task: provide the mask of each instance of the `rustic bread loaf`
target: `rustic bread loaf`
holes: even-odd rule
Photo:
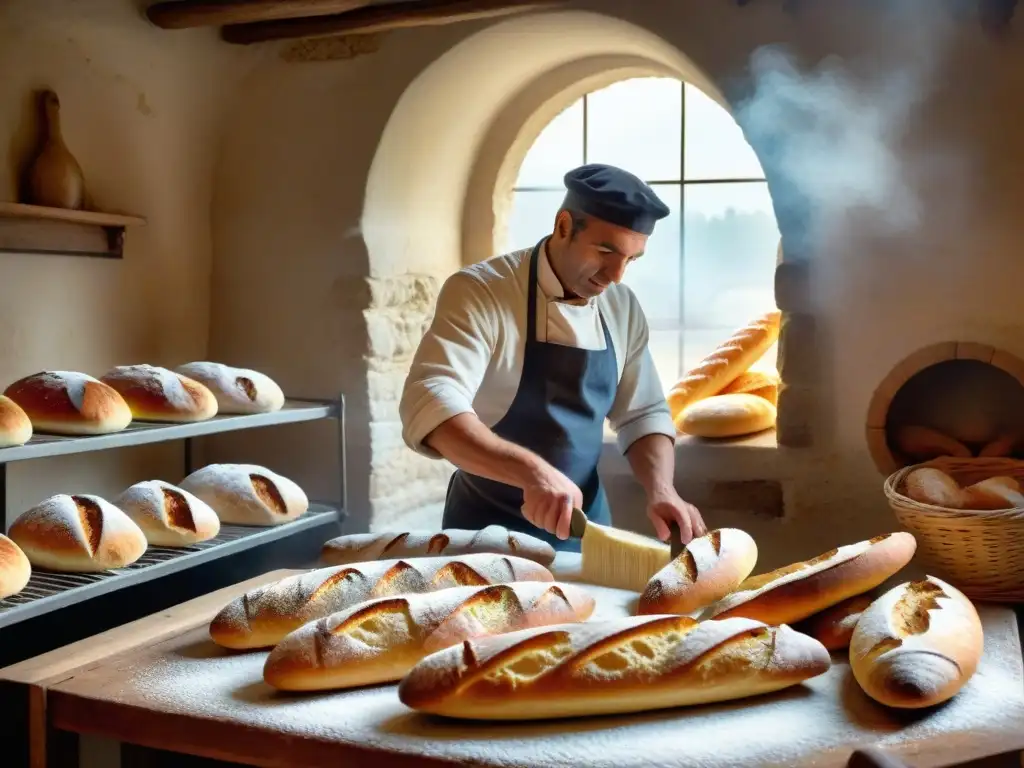
[[[31,575],[31,566],[27,557],[17,544],[5,535],[0,534],[0,599],[6,598],[21,592],[28,583]]]
[[[965,501],[963,490],[953,478],[941,470],[930,467],[922,467],[909,472],[904,481],[903,493],[909,498],[921,503],[956,509],[962,508]]]
[[[646,616],[537,628],[469,640],[425,657],[403,678],[398,689],[399,700],[407,706],[428,713],[467,719],[525,720],[628,713],[737,699],[780,690],[826,672],[832,660],[822,644],[785,626],[774,627],[743,618],[698,622],[683,616]]]
[[[31,421],[34,431],[60,435],[100,435],[122,431],[131,421],[131,411],[121,395],[111,387],[86,374],[75,372],[49,371],[34,374],[14,382],[3,393],[22,408]]]
[[[317,569],[254,589],[225,606],[211,622],[210,633],[213,640],[224,647],[239,649],[260,648],[274,645],[286,635],[304,624],[327,616],[373,598],[431,592],[458,586],[478,586],[526,581],[555,581],[548,568],[524,558],[489,554],[472,554],[454,557],[395,559]]]
[[[710,396],[685,407],[674,422],[679,432],[703,438],[722,438],[737,437],[757,433],[774,427],[777,419],[777,409],[771,402],[764,398],[748,393]]]
[[[0,395],[0,448],[5,448],[23,445],[31,439],[33,430],[31,421],[26,413],[15,401],[4,395]]]
[[[489,525],[481,530],[447,529],[436,531],[417,530],[403,532],[391,531],[344,535],[327,541],[322,548],[321,559],[330,565],[342,565],[354,562],[363,562],[386,558],[455,555],[478,553],[509,554],[533,560],[543,565],[550,565],[555,557],[555,550],[550,544],[531,535],[513,531],[498,525]]]
[[[889,707],[914,708],[933,706],[951,698],[967,683],[977,669],[984,643],[982,626],[975,607],[961,591],[934,577],[928,576],[923,580],[904,583],[889,590],[866,609],[857,623],[851,639],[849,655],[852,672],[859,685],[873,699]]]
[[[842,601],[794,625],[794,629],[815,638],[830,650],[839,650],[849,647],[851,637],[854,629],[862,613],[873,601],[877,595],[872,591]]]
[[[963,489],[963,508],[971,510],[996,510],[1016,508],[1024,508],[1024,495],[1017,480],[1008,476],[997,476],[988,478]]]
[[[260,526],[270,526],[286,523],[299,517],[308,510],[309,504],[306,494],[295,482],[261,466],[244,464],[211,464],[193,472],[180,483],[179,487],[199,498],[212,508],[223,523]]]
[[[768,400],[773,406],[777,406],[780,381],[777,371],[748,370],[740,375],[720,391],[714,394],[722,395],[727,394],[751,394]]]
[[[689,542],[678,556],[652,577],[641,595],[637,609],[637,614],[693,614],[731,593],[753,571],[757,558],[757,544],[746,532],[732,527],[712,531]]]
[[[124,512],[98,496],[57,494],[47,499],[18,516],[7,534],[24,552],[33,566],[51,571],[74,572],[97,572],[125,567],[139,559],[147,548],[146,538],[141,529]]]
[[[221,414],[244,414],[265,413],[280,410],[284,405],[285,397],[279,385],[267,375],[253,370],[232,367],[221,363],[201,361],[186,364],[178,367],[177,372],[203,384],[215,395]]]
[[[810,560],[789,565],[765,574],[754,576],[741,583],[737,590],[707,609],[704,615],[709,618],[741,616],[772,624],[792,623],[808,617],[848,598],[874,589],[909,563],[916,550],[916,541],[911,533],[895,532],[834,549]]]
[[[166,547],[183,547],[214,538],[220,531],[220,520],[210,506],[190,493],[160,480],[149,480],[132,485],[113,501],[114,505],[123,511],[140,527],[150,545]]]
[[[188,423],[208,420],[217,414],[217,401],[213,393],[202,384],[165,368],[144,364],[114,367],[101,377],[101,381],[119,392],[130,408],[134,420],[142,421],[176,423]]]
[[[672,417],[676,419],[687,405],[718,393],[758,361],[778,339],[781,325],[781,312],[774,309],[738,330],[673,386],[667,397]]]
[[[931,428],[917,425],[900,427],[895,434],[895,441],[898,449],[903,453],[921,461],[943,456],[948,456],[962,458],[968,458],[972,456],[971,451],[960,441]]]
[[[282,639],[269,654],[264,667],[264,681],[280,690],[326,690],[397,681],[425,656],[469,639],[539,626],[585,621],[592,614],[596,600],[579,586],[546,581],[450,588],[435,592],[374,599],[316,621],[309,622]]]

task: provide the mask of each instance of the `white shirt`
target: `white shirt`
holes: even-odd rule
[[[472,412],[490,428],[506,414],[519,387],[525,350],[530,248],[496,257],[461,269],[446,280],[439,294],[431,326],[419,344],[399,405],[405,443],[414,450],[433,459],[441,457],[421,441],[436,427],[458,414]],[[675,439],[676,432],[648,346],[649,333],[645,317],[633,292],[624,285],[611,284],[597,299],[568,301],[543,247],[538,251],[537,340],[594,351],[606,348],[600,315],[604,315],[617,362],[618,388],[608,419],[623,454],[635,440],[655,432]]]

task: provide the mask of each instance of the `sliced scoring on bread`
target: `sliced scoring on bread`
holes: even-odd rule
[[[272,513],[279,515],[285,515],[288,513],[287,506],[276,485],[272,480],[256,473],[249,475],[255,494],[270,509]]]
[[[440,589],[457,586],[486,586],[493,582],[473,568],[459,561],[453,561],[446,564],[437,570],[430,580],[430,589]],[[508,568],[509,575],[497,581],[511,581],[514,575],[512,567],[508,562],[504,561]]]
[[[438,533],[430,538],[427,547],[428,554],[440,554],[447,548],[450,542],[449,536],[443,533]]]
[[[162,488],[164,510],[166,518],[170,526],[179,529],[185,530],[194,533],[198,530],[193,517],[189,503],[179,491],[167,488]]]
[[[371,593],[372,597],[396,595],[407,592],[412,593],[421,593],[429,590],[429,583],[418,570],[405,560],[399,560],[384,573],[380,577],[373,586]]]
[[[407,531],[399,534],[390,540],[381,551],[381,555],[388,553],[404,544],[409,535]]]
[[[426,650],[431,651],[452,645],[460,640],[506,632],[517,628],[523,625],[525,610],[512,585],[493,585],[482,589],[464,601],[446,617],[440,623],[425,642]]]
[[[942,609],[937,598],[948,597],[939,585],[927,580],[922,580],[909,583],[904,593],[892,609],[892,620],[899,638],[926,633],[930,627],[930,617],[929,612],[934,609]]]
[[[634,625],[606,637],[583,650],[571,663],[570,669],[590,679],[600,679],[604,682],[630,674],[642,677],[656,675],[670,665],[674,657],[674,652],[685,636],[699,625],[694,619],[682,616],[670,616]]]
[[[464,643],[463,661],[468,672],[459,683],[458,690],[467,690],[472,687],[499,694],[534,682],[559,667],[574,651],[570,634],[562,629],[538,633],[497,654],[482,664],[476,658],[469,640]]]
[[[243,376],[236,376],[235,381],[236,385],[252,403],[257,399],[258,393],[257,388],[252,380]]]
[[[354,640],[374,649],[385,649],[412,643],[419,639],[422,632],[410,612],[408,600],[401,598],[393,598],[372,603],[359,610],[332,629],[327,629],[328,624],[326,620],[320,622],[325,631],[325,635],[337,635],[346,634]]]
[[[103,513],[99,505],[91,499],[76,495],[71,497],[76,507],[89,555],[93,556],[98,551],[102,537],[103,527]]]
[[[365,576],[356,568],[343,568],[338,571],[327,578],[311,592],[308,598],[304,601],[307,605],[316,601],[336,589],[340,583],[348,581],[351,582],[366,582]],[[301,595],[302,586],[301,581],[296,578],[294,585],[296,592]]]

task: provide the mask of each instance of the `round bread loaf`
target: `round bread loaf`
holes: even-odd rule
[[[131,411],[124,399],[116,390],[85,373],[62,371],[48,371],[34,374],[19,380],[9,386],[4,394],[20,406],[29,418],[35,431],[60,435],[99,435],[119,432],[127,427],[132,418]]]
[[[753,571],[757,558],[757,546],[752,537],[740,529],[727,528],[716,530],[690,541],[679,555],[653,576],[642,593],[637,608],[637,614],[690,614],[698,611],[731,593]]]
[[[31,566],[27,557],[17,544],[5,535],[0,534],[0,599],[7,598],[20,592],[27,585],[31,575]]]
[[[189,363],[175,369],[180,373],[201,383],[211,390],[217,399],[220,414],[247,414],[273,412],[283,407],[285,400],[283,392],[279,385],[268,376],[254,370],[232,367],[219,363],[202,361]]]
[[[852,672],[859,685],[872,698],[889,707],[914,708],[934,706],[955,696],[975,673],[983,650],[983,629],[975,607],[965,595],[950,585],[932,576],[922,580],[904,583],[889,590],[868,607],[861,616],[851,638],[849,657]]]
[[[150,545],[168,547],[183,547],[214,538],[220,531],[220,520],[210,506],[190,493],[160,480],[151,480],[134,484],[112,502],[133,520],[141,529]]]
[[[739,393],[712,396],[698,401],[684,408],[675,421],[677,429],[681,432],[698,437],[709,438],[722,438],[737,437],[762,431],[774,427],[776,423],[777,409],[769,400],[749,393]]]
[[[296,519],[307,511],[309,504],[306,494],[295,482],[261,466],[244,464],[210,464],[192,473],[181,482],[179,487],[209,504],[223,523],[264,526],[281,524]]]
[[[141,529],[124,512],[98,496],[60,494],[51,497],[21,514],[11,526],[8,535],[24,552],[33,566],[47,570],[69,572],[97,572],[124,567],[138,560],[147,548],[146,538]]]
[[[916,551],[916,539],[908,532],[894,532],[832,550],[810,560],[789,565],[766,574],[754,576],[741,583],[736,591],[709,608],[703,618],[741,616],[772,624],[789,624],[799,621],[855,595],[861,594],[877,587],[908,564]]]
[[[31,421],[26,413],[15,401],[4,395],[0,395],[0,448],[12,447],[23,445],[31,439],[33,430]]]
[[[906,477],[904,483],[904,491],[905,495],[917,502],[954,509],[959,509],[963,507],[965,500],[963,491],[957,482],[944,472],[935,468],[924,467],[911,471]]]
[[[218,405],[215,396],[207,387],[187,377],[164,368],[145,364],[114,367],[102,377],[101,381],[118,391],[130,408],[134,420],[175,423],[205,421],[218,414]]]
[[[812,636],[820,642],[829,650],[838,650],[849,647],[853,631],[862,613],[873,601],[877,595],[872,591],[842,601],[812,616],[795,626],[796,630]]]

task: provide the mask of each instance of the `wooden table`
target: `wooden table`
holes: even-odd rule
[[[462,723],[423,716],[406,709],[397,699],[394,684],[346,692],[300,695],[277,694],[262,682],[261,671],[266,652],[228,653],[208,640],[207,623],[227,601],[258,584],[278,579],[292,572],[279,571],[204,597],[83,642],[0,671],[0,680],[28,687],[34,768],[47,766],[43,753],[49,743],[51,765],[72,766],[55,753],[63,734],[92,734],[131,744],[268,768],[372,766],[376,768],[466,765],[504,768],[584,765],[588,768],[762,766],[844,766],[856,748],[876,744],[916,766],[940,766],[1024,749],[1024,671],[1015,614],[1007,608],[978,606],[985,628],[985,653],[976,675],[953,701],[930,712],[897,712],[868,700],[853,680],[843,654],[837,654],[831,671],[789,691],[719,706],[685,708],[644,714],[529,724]],[[629,613],[635,594],[593,587],[599,603],[597,618]]]

